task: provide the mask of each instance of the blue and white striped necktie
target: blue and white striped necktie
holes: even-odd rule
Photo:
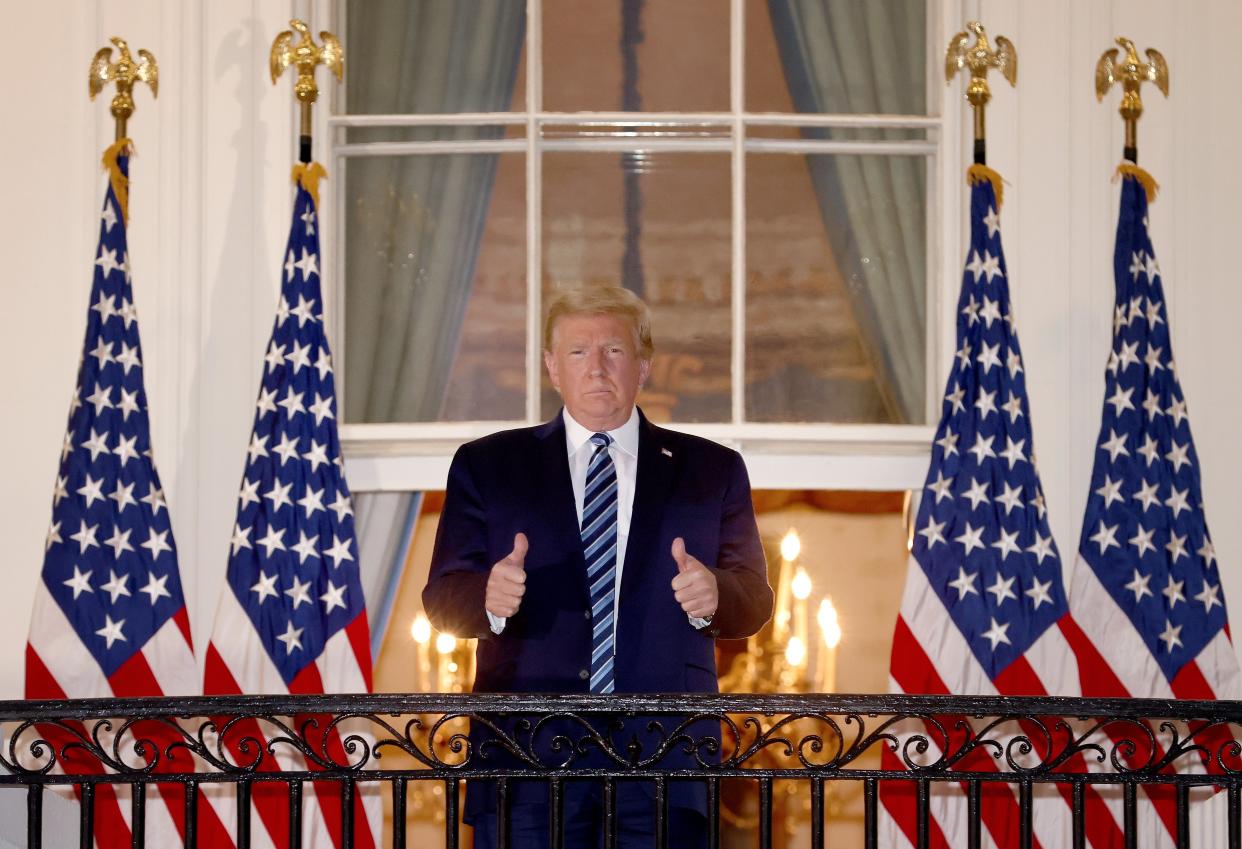
[[[614,691],[614,605],[618,533],[618,491],[616,470],[608,449],[612,439],[606,433],[594,433],[589,440],[596,446],[588,467],[584,492],[581,530],[587,573],[591,608],[592,638],[590,672],[590,693],[609,693]]]

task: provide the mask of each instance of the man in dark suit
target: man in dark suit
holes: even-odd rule
[[[717,692],[714,638],[742,638],[759,631],[773,606],[744,463],[738,453],[703,439],[656,427],[635,407],[635,399],[649,373],[653,350],[647,306],[626,289],[606,287],[565,292],[550,305],[544,331],[545,363],[565,409],[544,425],[499,433],[461,446],[452,463],[423,606],[435,627],[462,637],[478,637],[475,692],[614,693]],[[671,846],[696,846],[703,840],[704,789],[692,783],[672,782],[669,789]],[[600,797],[586,781],[566,783],[566,847],[599,845]],[[512,847],[547,845],[547,790],[529,786],[511,795]],[[623,783],[618,797],[621,845],[651,845],[654,805],[641,787]],[[495,788],[469,787],[466,811],[478,847],[496,845]],[[631,720],[620,740],[643,731]],[[650,756],[656,740],[648,739],[644,756]]]

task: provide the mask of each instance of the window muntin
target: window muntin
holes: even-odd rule
[[[883,349],[876,355],[875,339],[895,339],[897,335],[871,332],[869,347],[858,327],[843,327],[842,310],[849,298],[809,298],[794,285],[787,294],[772,290],[771,257],[793,242],[809,238],[804,217],[782,231],[779,218],[793,223],[795,212],[776,212],[776,225],[760,211],[781,201],[781,192],[772,193],[762,176],[775,173],[786,184],[804,171],[802,193],[814,188],[814,163],[831,159],[865,161],[882,170],[900,159],[912,174],[918,190],[875,201],[879,218],[892,213],[902,202],[918,206],[912,218],[924,228],[900,247],[912,271],[903,288],[914,296],[903,301],[918,326],[902,342],[908,373],[935,374],[926,362],[933,341],[928,331],[927,234],[935,228],[928,217],[929,160],[937,154],[940,120],[925,116],[926,63],[922,51],[905,51],[900,60],[909,92],[897,101],[884,91],[867,94],[879,106],[919,107],[913,113],[855,108],[867,98],[825,97],[823,111],[806,111],[784,76],[790,63],[774,33],[771,12],[778,5],[754,0],[732,0],[730,15],[717,15],[701,36],[715,44],[721,32],[729,39],[730,98],[723,106],[711,91],[714,71],[700,74],[704,91],[673,96],[683,98],[667,107],[684,110],[651,115],[652,104],[665,108],[655,91],[690,87],[687,73],[661,82],[650,75],[657,66],[676,67],[676,60],[663,55],[651,28],[664,25],[651,4],[619,3],[611,10],[620,16],[636,5],[645,7],[642,44],[612,44],[621,60],[631,52],[643,90],[641,112],[631,115],[562,113],[575,105],[569,95],[556,95],[558,75],[573,67],[583,45],[557,35],[565,19],[552,0],[531,0],[531,15],[523,20],[518,55],[495,49],[490,55],[505,55],[513,66],[474,76],[455,96],[445,90],[446,71],[431,72],[424,59],[425,93],[435,90],[434,79],[441,79],[440,92],[405,96],[405,107],[389,111],[372,96],[368,104],[355,104],[357,86],[351,86],[344,116],[337,117],[336,154],[344,172],[342,210],[347,221],[360,190],[353,174],[358,159],[380,151],[410,157],[451,156],[456,147],[476,155],[503,149],[502,162],[521,159],[525,179],[525,268],[509,253],[504,311],[467,306],[457,352],[471,362],[450,365],[449,385],[462,388],[454,402],[448,389],[438,415],[359,414],[356,406],[346,403],[346,422],[534,421],[556,407],[544,377],[535,372],[539,345],[537,312],[552,288],[570,279],[564,269],[574,266],[574,253],[593,254],[602,236],[566,237],[573,197],[565,199],[561,161],[610,161],[616,169],[590,168],[603,183],[620,184],[621,192],[606,203],[633,207],[636,193],[626,182],[637,183],[639,201],[668,185],[695,181],[648,167],[681,161],[727,161],[727,167],[711,167],[714,181],[698,180],[698,195],[686,203],[703,211],[699,223],[707,230],[728,219],[728,272],[723,286],[713,281],[702,287],[714,294],[709,311],[725,333],[685,334],[685,322],[668,319],[671,337],[659,326],[664,305],[656,294],[658,350],[711,360],[707,376],[681,355],[668,370],[693,391],[657,400],[673,423],[717,423],[743,428],[749,423],[924,423],[927,418],[927,388],[916,386],[895,403],[891,375],[883,386]],[[877,21],[902,29],[902,43],[924,40],[928,17],[922,2],[886,0],[886,16],[865,21],[877,49],[885,36]],[[349,290],[360,272],[346,243],[344,360],[348,365],[356,339],[371,332],[349,316]],[[787,360],[829,363],[828,379],[764,379],[772,364]],[[496,206],[497,198],[513,198],[513,191],[493,184],[483,232],[506,231],[512,245],[513,203]],[[504,338],[506,372],[492,380],[481,378],[485,359],[468,347],[470,340]],[[632,213],[622,243],[636,241],[644,249],[659,226],[660,208],[644,205],[636,222]],[[421,0],[407,5],[418,8],[423,35],[463,23],[433,20],[447,14],[448,3]],[[672,258],[662,267],[646,267],[660,251],[642,251],[644,279],[683,281],[692,276]],[[623,258],[609,266],[579,265],[581,275],[608,282],[627,281]],[[515,24],[510,17],[508,33],[495,26],[474,40],[483,46],[512,45]],[[818,269],[790,267],[787,277],[795,281],[817,275],[822,290],[831,274],[821,256]],[[719,264],[719,237],[702,244],[688,239],[680,248],[686,257],[705,247],[711,265]],[[359,39],[352,2],[346,37],[352,56],[370,52]],[[384,440],[389,432],[347,427],[349,438]],[[522,335],[524,388],[516,390],[517,334]],[[602,97],[579,101],[578,109],[618,109]],[[783,339],[782,316],[796,312],[802,323]],[[865,286],[858,275],[836,269],[836,279]],[[727,392],[708,398],[703,386],[719,386],[728,378]],[[365,379],[347,367],[344,394],[349,398],[349,382]],[[442,52],[439,62],[459,68],[460,60]],[[745,32],[729,33],[729,21],[744,21]],[[536,34],[524,30],[528,19],[543,22]],[[504,208],[505,226],[495,226],[490,218]],[[825,315],[824,327],[816,327],[806,314]],[[471,283],[474,300],[491,289]],[[893,431],[904,449],[910,435]],[[654,389],[651,397],[639,401],[657,407]],[[577,202],[586,209],[593,202],[585,196]],[[497,395],[495,404],[474,396]],[[518,303],[517,289],[524,289],[525,303]],[[391,151],[366,150],[384,143]],[[873,386],[866,386],[869,360]],[[728,375],[716,365],[728,360]],[[851,375],[848,382],[835,381],[842,373]],[[385,104],[401,100],[389,92]],[[595,191],[587,181],[582,194]],[[480,242],[480,264],[487,245]],[[809,7],[794,0],[785,6]],[[418,437],[407,429],[402,438]]]

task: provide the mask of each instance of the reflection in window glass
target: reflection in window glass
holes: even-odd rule
[[[896,156],[753,154],[747,158],[747,203],[746,408],[748,420],[922,423],[924,419],[926,340],[925,160],[920,157]]]
[[[650,379],[638,402],[652,420],[690,422],[730,420],[731,258],[730,168],[728,155],[709,153],[549,153],[544,156],[543,237],[543,299],[546,304],[557,289],[582,285],[623,285],[641,295],[652,308],[656,354]],[[561,402],[545,377],[541,408],[545,417],[553,415]]]
[[[585,4],[580,0],[546,0],[542,3],[544,71],[543,107],[551,111],[725,111],[729,109],[729,18],[727,2],[720,0],[624,0]]]
[[[521,419],[525,412],[525,175],[522,154],[454,154],[444,155],[356,158],[346,167],[345,402],[347,422],[400,422]]]

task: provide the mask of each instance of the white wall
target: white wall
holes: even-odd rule
[[[40,69],[40,82],[8,87],[7,128],[0,140],[6,179],[0,221],[7,276],[3,290],[8,382],[0,430],[8,474],[0,492],[0,535],[7,581],[0,610],[0,698],[21,696],[23,647],[50,509],[51,488],[81,344],[102,184],[98,158],[112,135],[106,104],[88,102],[84,78],[89,58],[114,33],[155,52],[161,65],[160,99],[141,89],[131,130],[140,154],[133,160],[131,247],[158,466],[168,491],[197,647],[205,647],[220,583],[263,346],[270,329],[290,200],[289,167],[294,156],[291,81],[272,87],[266,73],[269,41],[301,4],[255,0],[115,0],[75,4],[72,14],[55,4],[9,4],[10,66]],[[1231,1],[1047,0],[946,0],[946,22],[979,13],[992,32],[1011,36],[1020,51],[1019,89],[997,89],[989,115],[990,161],[1009,181],[1003,223],[1043,474],[1054,530],[1065,555],[1076,550],[1100,414],[1112,299],[1111,256],[1118,186],[1110,181],[1122,144],[1115,94],[1098,106],[1091,90],[1095,59],[1119,32],[1164,51],[1172,67],[1172,97],[1167,103],[1149,90],[1139,136],[1141,160],[1164,186],[1152,212],[1152,232],[1165,275],[1174,342],[1203,468],[1206,504],[1233,610],[1242,612],[1242,498],[1233,482],[1242,478],[1242,454],[1234,443],[1242,408],[1237,317],[1242,314],[1242,288],[1235,279],[1238,217],[1231,204],[1242,195],[1242,175],[1234,161],[1242,131],[1242,106],[1230,98],[1238,78],[1230,49],[1242,36],[1242,5]],[[960,269],[961,245],[950,245],[942,267]],[[956,271],[946,279],[951,304],[958,284]],[[963,195],[948,191],[945,203],[959,204]]]
[[[196,648],[205,647],[225,566],[228,538],[263,350],[272,321],[291,200],[289,171],[294,155],[291,80],[274,87],[267,76],[268,53],[273,35],[288,24],[290,4],[242,0],[114,0],[76,3],[71,14],[60,4],[8,4],[13,66],[39,70],[39,83],[14,85],[5,97],[9,124],[0,141],[7,187],[0,215],[7,264],[4,291],[8,382],[0,443],[10,446],[7,485],[0,489],[0,529],[7,580],[0,607],[0,698],[22,695],[24,641],[50,513],[50,495],[81,348],[103,186],[100,155],[114,137],[107,93],[93,103],[87,97],[86,72],[92,54],[114,34],[154,53],[160,65],[160,97],[139,86],[129,130],[138,151],[131,162],[130,249],[136,303],[139,309],[155,458],[168,495]]]
[[[1242,32],[1242,4],[1225,0],[1168,3],[1161,0],[1042,0],[1038,3],[986,0],[972,4],[991,32],[1011,37],[1019,53],[1018,90],[996,86],[989,114],[989,163],[1009,179],[1002,223],[1020,337],[1024,350],[1039,462],[1056,540],[1067,560],[1076,549],[1087,496],[1102,406],[1104,367],[1111,340],[1112,260],[1119,187],[1111,178],[1124,144],[1117,89],[1097,104],[1092,78],[1096,60],[1118,34],[1163,52],[1170,65],[1170,96],[1167,101],[1149,84],[1144,91],[1145,112],[1138,125],[1139,161],[1162,186],[1150,213],[1150,229],[1163,274],[1174,349],[1202,469],[1204,501],[1235,623],[1242,612],[1242,496],[1242,454],[1237,441],[1242,410],[1242,335],[1238,330],[1242,299],[1238,270],[1241,173],[1236,160],[1242,131],[1242,105],[1233,94],[1241,75],[1228,57]]]

